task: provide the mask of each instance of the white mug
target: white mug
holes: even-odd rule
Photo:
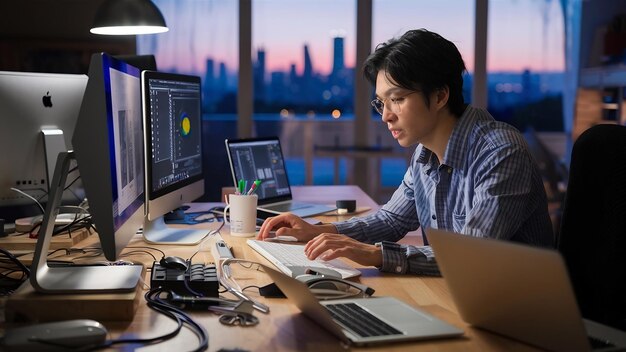
[[[241,237],[251,237],[256,235],[256,212],[258,197],[256,194],[248,195],[229,194],[227,200],[227,205],[224,210],[224,220],[226,224],[229,224],[231,235]],[[227,215],[228,211],[231,214]]]

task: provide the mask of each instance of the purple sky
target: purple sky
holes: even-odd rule
[[[326,74],[331,70],[332,56],[332,38],[339,33],[345,38],[345,62],[348,67],[354,66],[356,0],[254,0],[253,4],[253,55],[258,47],[266,49],[267,71],[286,71],[293,62],[301,73],[303,58],[303,44],[308,43],[315,71]],[[160,67],[168,68],[175,64],[187,71],[203,71],[207,56],[226,63],[232,70],[238,63],[237,24],[237,1],[154,0],[161,7],[171,32],[139,39],[139,48],[142,53],[156,53]],[[519,71],[528,68],[534,71],[563,70],[563,21],[558,0],[490,0],[489,5],[488,71]],[[438,33],[455,43],[461,52],[469,70],[473,71],[474,21],[474,2],[470,0],[439,0],[435,1],[413,0],[374,0],[373,35],[373,46],[415,28],[425,28]]]

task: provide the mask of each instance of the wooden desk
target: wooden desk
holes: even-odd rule
[[[365,267],[352,263],[363,272],[359,281],[375,289],[377,296],[394,296],[411,305],[424,310],[448,322],[465,330],[465,336],[461,338],[394,344],[362,349],[369,351],[413,351],[419,349],[427,351],[439,350],[448,351],[521,351],[534,350],[528,346],[491,333],[470,327],[459,319],[443,278],[417,277],[383,273],[372,267]],[[231,327],[220,324],[216,315],[208,312],[193,312],[192,316],[200,324],[206,328],[209,334],[209,351],[238,348],[253,351],[293,351],[297,350],[328,351],[344,351],[336,338],[300,313],[297,308],[286,299],[266,299],[258,295],[253,288],[245,291],[250,296],[270,306],[270,314],[255,313],[261,322],[255,327]],[[161,335],[174,329],[175,323],[168,318],[150,309],[145,304],[141,304],[132,322],[101,322],[110,330],[110,338],[133,337],[147,338]],[[376,204],[357,187],[352,186],[294,187],[295,199],[323,202],[324,193],[328,199],[348,198],[357,199],[360,205],[369,205],[374,209]],[[159,248],[169,255],[176,255],[188,258],[197,251],[193,262],[212,262],[209,239],[199,246],[148,245],[137,235],[128,246],[145,246]],[[173,339],[157,345],[145,347],[141,351],[186,351],[197,347],[197,337],[184,328],[181,333]],[[235,256],[272,265],[246,245],[246,238],[231,237],[227,229],[220,234],[231,247]],[[270,283],[269,279],[263,272],[234,265],[233,276],[242,288],[251,285],[264,285]],[[132,258],[151,266],[152,258],[145,255],[133,254]],[[211,227],[215,223],[196,225]],[[84,242],[91,242],[96,236],[92,236]],[[328,217],[322,217],[323,221],[329,221]],[[125,252],[135,250],[128,247]],[[149,283],[149,273],[145,279]]]

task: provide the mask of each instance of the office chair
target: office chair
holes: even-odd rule
[[[558,249],[565,258],[581,312],[584,317],[626,331],[626,126],[612,125],[596,125],[581,134],[573,146],[568,186],[566,194],[560,233],[558,240]]]

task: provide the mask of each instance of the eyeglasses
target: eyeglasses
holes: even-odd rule
[[[383,114],[385,105],[387,100],[390,100],[392,104],[386,107],[396,114],[401,113],[401,106],[407,96],[418,92],[416,91],[412,91],[402,96],[393,98],[389,97],[383,100],[377,99],[371,101],[371,104],[376,111],[382,116]]]

